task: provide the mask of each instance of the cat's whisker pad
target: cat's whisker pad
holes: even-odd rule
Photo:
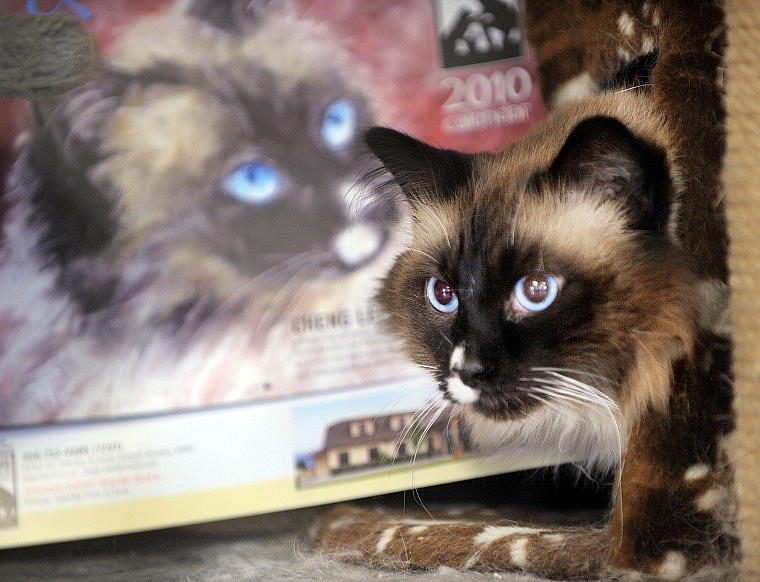
[[[456,402],[462,404],[473,404],[479,399],[480,395],[479,390],[474,389],[464,383],[461,379],[458,374],[453,374],[447,379],[446,386],[448,395]]]

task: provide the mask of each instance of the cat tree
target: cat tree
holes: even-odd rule
[[[730,262],[734,326],[737,428],[734,449],[744,555],[743,571],[745,580],[760,580],[760,425],[757,421],[760,416],[760,313],[757,303],[757,286],[760,281],[760,188],[757,169],[760,152],[760,81],[760,5],[754,0],[727,0],[728,48],[726,63],[728,78],[726,103],[728,116],[728,135],[724,174],[725,191],[731,248]],[[63,91],[84,82],[95,70],[95,43],[74,18],[59,14],[42,17],[18,15],[0,17],[0,97],[35,98]]]
[[[728,131],[724,175],[726,202],[731,248],[729,262],[731,274],[733,325],[735,345],[735,385],[737,420],[735,461],[744,555],[743,571],[745,580],[760,580],[760,449],[760,424],[760,315],[757,286],[760,276],[760,190],[757,167],[760,150],[760,77],[757,72],[760,61],[760,5],[754,0],[729,0],[727,4],[728,45],[726,64],[728,77],[726,102]]]

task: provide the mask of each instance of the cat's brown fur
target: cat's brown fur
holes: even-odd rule
[[[375,133],[369,142],[406,192],[414,219],[414,240],[389,275],[379,299],[389,308],[391,326],[405,339],[410,356],[422,365],[434,367],[443,390],[462,364],[455,352],[489,331],[466,302],[484,302],[501,290],[495,285],[476,282],[473,273],[485,270],[484,280],[509,281],[509,275],[492,275],[504,268],[504,256],[522,268],[522,262],[603,282],[593,323],[573,314],[569,322],[548,318],[545,329],[554,338],[558,361],[587,381],[598,370],[604,399],[568,405],[560,399],[544,410],[503,390],[508,407],[485,404],[486,380],[458,406],[476,444],[507,447],[550,442],[589,465],[617,465],[610,521],[602,528],[533,527],[476,518],[449,523],[399,518],[345,507],[325,519],[320,535],[324,546],[355,560],[393,567],[451,567],[482,570],[520,570],[561,579],[605,577],[725,579],[733,575],[738,556],[732,470],[726,444],[733,429],[730,344],[726,336],[725,241],[719,179],[723,141],[719,80],[722,27],[721,5],[711,2],[576,2],[568,3],[528,2],[529,37],[536,48],[546,97],[558,107],[545,123],[499,155],[468,156],[411,147],[409,157],[393,152],[392,137]],[[664,221],[647,224],[648,236],[631,235],[631,210],[613,200],[594,198],[598,182],[617,193],[615,180],[595,182],[586,192],[573,181],[590,158],[563,155],[581,122],[600,115],[621,121],[636,137],[661,153],[673,197]],[[424,313],[422,281],[429,276],[451,278],[467,315]],[[641,55],[654,50],[657,56],[648,90],[597,92],[615,86],[619,72]],[[473,277],[472,288],[457,279],[463,271]],[[545,179],[558,166],[559,180]],[[510,318],[508,301],[499,309]],[[523,333],[533,333],[530,320]]]
[[[542,92],[548,103],[554,105],[592,95],[609,87],[622,67],[648,51],[658,51],[657,62],[651,73],[652,99],[658,111],[667,116],[672,139],[678,155],[689,155],[690,173],[685,177],[690,203],[682,211],[679,236],[692,256],[699,257],[698,268],[702,274],[726,280],[725,226],[722,212],[715,211],[722,199],[720,184],[720,167],[725,144],[722,95],[723,74],[722,57],[725,46],[725,30],[722,0],[678,1],[656,0],[619,0],[613,1],[575,0],[559,3],[536,0],[527,0],[526,19],[528,38],[537,55]]]

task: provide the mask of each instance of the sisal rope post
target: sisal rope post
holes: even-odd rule
[[[73,16],[59,12],[47,15],[6,14],[0,16],[0,98],[13,98],[36,99],[62,93],[86,82],[93,76],[98,64],[98,54],[96,42],[81,23]]]
[[[729,0],[727,5],[728,45],[726,62],[728,77],[726,104],[728,133],[724,175],[727,214],[731,248],[729,261],[735,347],[735,379],[737,423],[735,462],[744,556],[743,573],[746,580],[760,580],[760,446],[760,315],[757,289],[760,282],[760,183],[757,178],[760,158],[760,4],[755,0]]]

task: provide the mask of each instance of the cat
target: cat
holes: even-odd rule
[[[403,195],[413,218],[412,243],[397,257],[376,298],[387,311],[389,328],[403,340],[410,358],[432,373],[444,399],[452,403],[473,444],[486,451],[508,451],[527,447],[549,449],[594,474],[615,471],[608,523],[572,528],[480,519],[435,521],[345,506],[323,516],[317,535],[323,548],[349,560],[384,566],[519,571],[554,578],[725,579],[734,575],[739,552],[728,440],[733,429],[730,340],[728,336],[725,243],[718,182],[723,144],[718,76],[722,29],[722,7],[712,2],[527,3],[528,36],[535,47],[545,95],[553,110],[548,118],[502,152],[467,154],[435,147],[389,128],[375,127],[366,134],[367,144]]]
[[[139,413],[251,399],[305,388],[285,356],[289,323],[280,316],[297,305],[304,313],[333,312],[354,300],[363,281],[354,274],[379,268],[393,238],[393,208],[350,194],[361,166],[352,152],[362,129],[375,118],[366,83],[356,63],[325,25],[304,19],[292,2],[181,2],[132,24],[114,40],[98,78],[56,100],[37,102],[4,198],[12,206],[5,222],[0,273],[2,334],[0,368],[3,383],[0,426]]]

